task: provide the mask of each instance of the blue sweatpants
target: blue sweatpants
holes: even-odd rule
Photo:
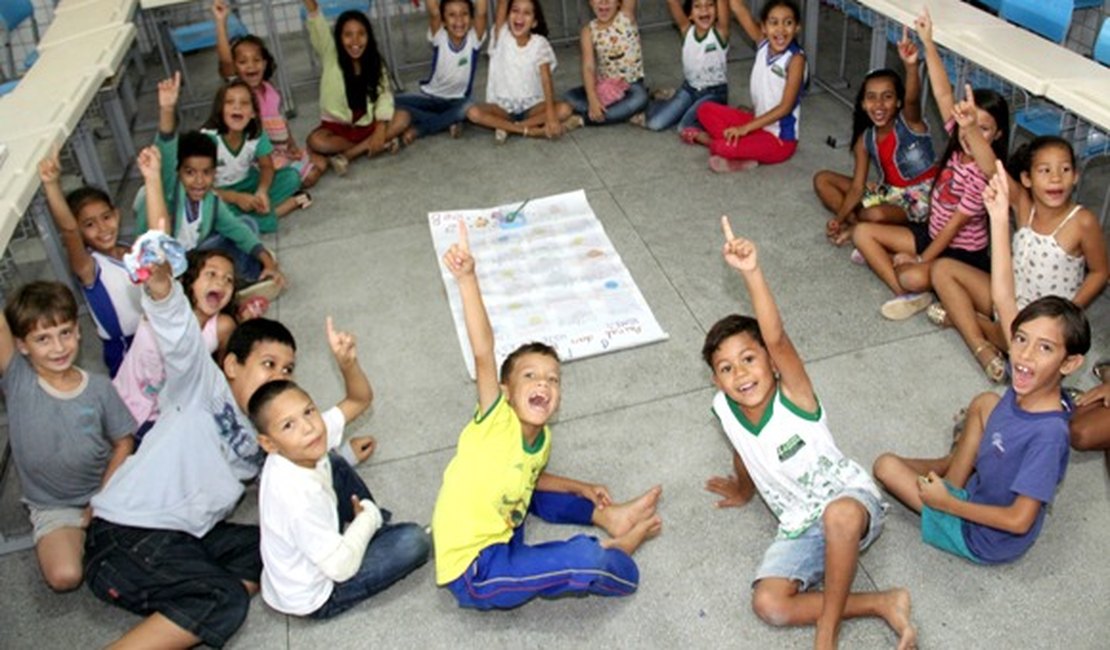
[[[510,609],[521,605],[538,596],[550,598],[568,594],[594,594],[606,596],[626,596],[637,590],[639,576],[637,567],[629,555],[620,550],[603,548],[594,536],[577,535],[565,541],[548,542],[532,546],[524,544],[524,521],[514,531],[510,541],[486,547],[461,576],[447,585],[462,607],[481,609]],[[535,491],[528,511],[549,522],[587,525],[591,523],[594,506],[588,499],[569,494]]]

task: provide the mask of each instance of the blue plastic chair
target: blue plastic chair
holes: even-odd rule
[[[1110,66],[1110,18],[1103,20],[1101,28],[1095,42],[1092,55],[1095,60],[1106,66]]]
[[[186,88],[190,95],[193,96],[192,88],[184,58],[184,54],[215,48],[217,43],[215,21],[209,20],[176,27],[169,30],[169,37],[175,51]],[[233,12],[228,16],[228,35],[231,40],[250,34],[237,14]]]
[[[980,4],[988,8],[997,14],[1000,11],[1003,0],[977,0],[978,4]]]
[[[362,11],[369,19],[372,6],[372,0],[318,0],[318,7],[320,12],[329,23],[333,22],[339,15],[347,11]],[[302,4],[300,11],[300,15],[302,26],[302,33],[309,56],[310,65],[313,78],[319,74],[318,65],[315,52],[312,46],[306,24],[307,18],[307,12]]]
[[[1070,26],[1075,4],[1074,0],[1003,0],[999,12],[1000,17],[1042,36],[1054,42],[1062,44],[1065,40]]]
[[[31,0],[0,0],[0,21],[3,27],[3,44],[6,51],[9,72],[11,77],[19,77],[20,70],[16,68],[12,40],[12,36],[20,27],[23,23],[29,20],[33,34],[34,42],[37,43],[40,37],[38,24],[34,14],[34,7]],[[25,67],[29,67],[31,61],[25,61]]]
[[[8,94],[13,91],[20,81],[17,79],[10,81],[0,83],[0,98]]]

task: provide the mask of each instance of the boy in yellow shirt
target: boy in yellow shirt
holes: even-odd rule
[[[539,596],[550,597],[573,593],[591,593],[610,596],[629,595],[637,589],[639,574],[631,555],[643,542],[661,532],[662,521],[655,511],[662,489],[657,485],[632,501],[613,505],[606,487],[546,473],[551,443],[547,422],[560,405],[560,365],[555,349],[541,343],[525,344],[509,355],[502,364],[499,383],[494,352],[494,337],[481,296],[464,221],[459,222],[460,240],[444,254],[444,263],[458,281],[477,379],[478,405],[473,418],[460,436],[455,455],[445,471],[432,520],[437,584],[451,590],[461,607],[508,610]],[[611,535],[603,541],[588,535],[531,546],[524,544],[524,520],[530,511],[549,522],[599,526]]]

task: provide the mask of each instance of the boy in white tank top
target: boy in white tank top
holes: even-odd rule
[[[751,297],[756,319],[732,314],[720,320],[709,331],[702,352],[719,390],[712,407],[734,448],[735,476],[710,478],[705,488],[723,497],[717,507],[742,506],[758,491],[779,521],[778,534],[766,552],[754,581],[753,610],[769,625],[816,625],[816,648],[836,648],[841,619],[862,616],[880,616],[899,635],[899,649],[914,646],[917,632],[910,621],[910,594],[902,587],[876,593],[850,593],[859,555],[880,534],[886,506],[875,483],[860,466],[840,453],[828,430],[826,419],[801,359],[785,331],[776,304],[758,262],[754,243],[734,236],[727,217],[722,217],[725,262],[741,273]],[[824,592],[806,591],[824,579]]]

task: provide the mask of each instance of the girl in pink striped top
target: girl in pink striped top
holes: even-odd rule
[[[956,259],[989,272],[989,229],[982,193],[994,170],[996,160],[1005,158],[1009,129],[1009,108],[1004,98],[992,90],[974,90],[968,85],[966,100],[957,103],[945,69],[931,35],[931,22],[926,12],[914,24],[923,43],[930,80],[939,111],[949,135],[948,144],[942,158],[943,166],[935,178],[930,194],[930,210],[927,224],[893,225],[863,222],[854,229],[852,239],[857,249],[852,260],[867,264],[896,296],[882,305],[881,314],[892,321],[908,318],[933,303],[930,267],[934,260],[944,257]]]

